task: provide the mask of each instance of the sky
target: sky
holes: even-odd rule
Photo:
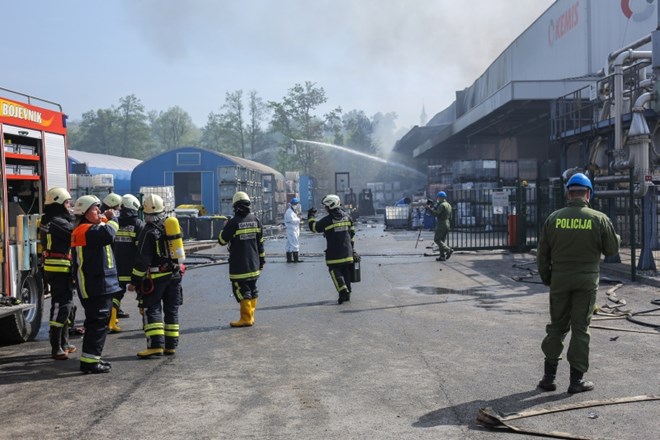
[[[134,93],[148,110],[164,111],[177,105],[189,113],[197,127],[205,126],[209,113],[219,111],[227,92],[255,90],[264,101],[280,101],[295,84],[309,81],[324,89],[328,100],[322,111],[340,107],[345,111],[362,110],[369,118],[378,112],[396,112],[398,130],[418,125],[423,107],[429,119],[455,101],[455,91],[469,86],[503,51],[552,4],[554,0],[134,0],[53,0],[3,1],[2,14],[4,22],[2,48],[4,65],[0,86],[59,103],[72,120],[79,120],[84,112],[117,106],[120,98]]]

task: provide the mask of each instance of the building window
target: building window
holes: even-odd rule
[[[201,153],[195,152],[196,153],[188,152],[181,152],[177,154],[177,166],[197,166],[201,165]]]

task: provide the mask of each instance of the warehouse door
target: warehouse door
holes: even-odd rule
[[[175,200],[176,206],[183,205],[202,205],[202,180],[200,172],[175,172],[173,175],[173,182],[175,189]]]

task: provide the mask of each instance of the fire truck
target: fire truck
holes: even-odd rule
[[[40,329],[44,305],[45,286],[40,267],[40,245],[38,237],[38,225],[43,209],[44,193],[51,187],[62,187],[68,189],[68,167],[66,127],[66,117],[59,104],[6,89],[0,87],[0,318],[0,344],[17,343],[35,339]]]

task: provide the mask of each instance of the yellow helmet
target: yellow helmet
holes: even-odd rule
[[[155,194],[147,194],[143,200],[143,208],[145,214],[161,214],[164,210],[164,201],[159,195]]]
[[[49,205],[55,203],[59,204],[63,204],[67,200],[71,200],[72,198],[70,194],[66,189],[59,187],[54,187],[47,191],[45,199],[45,205]]]
[[[102,204],[99,198],[93,195],[85,195],[78,198],[75,203],[74,210],[74,214],[80,216],[84,216],[91,207]]]
[[[243,192],[244,191],[240,191],[235,193],[232,199],[232,204],[234,207],[237,203],[241,203],[245,205],[250,205],[250,199],[247,193]]]

